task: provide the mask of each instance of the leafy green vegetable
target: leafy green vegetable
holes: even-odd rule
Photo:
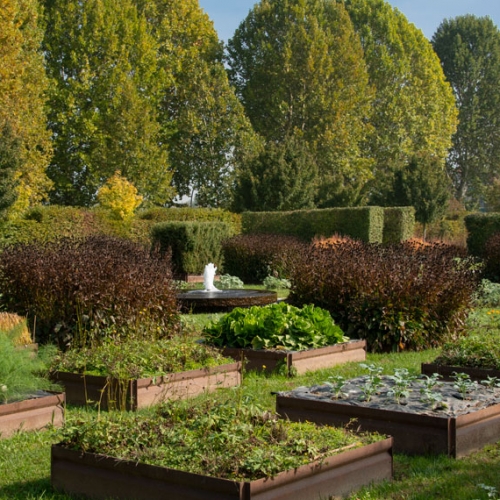
[[[220,347],[224,346],[229,347],[263,349],[276,349],[298,351],[331,345],[348,340],[339,326],[335,324],[329,312],[313,305],[307,305],[300,309],[284,302],[263,306],[254,306],[247,309],[236,308],[216,321],[210,323],[203,330],[204,337],[209,344]]]

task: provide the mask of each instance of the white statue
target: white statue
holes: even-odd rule
[[[209,292],[216,291],[220,291],[214,285],[214,280],[217,268],[213,263],[209,263],[209,264],[205,266],[204,272],[203,274],[205,291]]]

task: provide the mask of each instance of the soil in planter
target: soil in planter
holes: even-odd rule
[[[365,390],[369,376],[362,376],[345,381],[338,397],[331,385],[327,384],[308,387],[300,387],[282,394],[313,400],[334,400],[337,404],[342,404],[424,415],[456,417],[462,415],[500,403],[500,388],[488,388],[481,384],[473,384],[470,391],[463,397],[454,382],[438,382],[431,392],[438,396],[432,401],[426,400],[421,391],[425,377],[421,377],[415,380],[410,384],[407,397],[402,396],[398,404],[395,394],[395,381],[389,376],[381,376],[381,387],[368,397]]]

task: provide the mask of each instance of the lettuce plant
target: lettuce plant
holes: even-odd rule
[[[248,309],[236,308],[216,321],[211,323],[204,328],[203,333],[207,343],[220,347],[252,348],[257,349],[277,349],[298,351],[326,346],[346,341],[343,331],[336,325],[328,311],[308,304],[301,309],[282,302],[265,306],[254,306]]]

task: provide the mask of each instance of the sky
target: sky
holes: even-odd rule
[[[472,14],[478,17],[489,16],[496,26],[500,28],[500,0],[387,0],[390,4],[404,14],[409,21],[422,30],[425,36],[430,40],[438,27],[443,20],[467,14]],[[200,5],[212,20],[221,40],[226,41],[233,36],[234,32],[247,15],[257,1],[253,0],[199,0]]]

